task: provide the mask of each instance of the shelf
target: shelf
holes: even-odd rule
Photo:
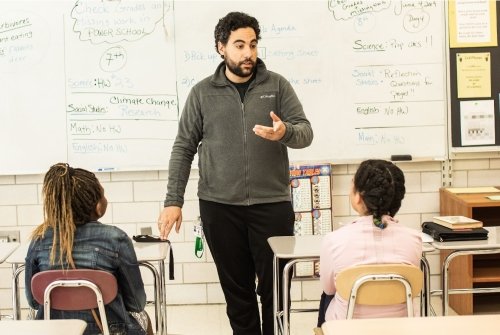
[[[497,267],[474,267],[473,272],[473,277],[472,279],[473,283],[487,283],[496,282],[500,283],[500,269],[497,265]]]

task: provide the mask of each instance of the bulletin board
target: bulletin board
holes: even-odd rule
[[[468,6],[467,2],[461,1],[449,2],[448,15],[449,33],[448,37],[449,51],[449,100],[450,158],[475,157],[469,154],[484,152],[487,158],[497,156],[500,149],[500,110],[499,106],[500,82],[500,48],[498,44],[498,18],[500,14],[500,7],[496,1],[475,1],[473,7]]]

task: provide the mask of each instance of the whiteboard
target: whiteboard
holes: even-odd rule
[[[230,11],[243,11],[259,19],[263,38],[259,43],[259,55],[270,70],[280,73],[290,81],[302,102],[315,134],[313,144],[308,148],[289,151],[292,161],[322,161],[335,162],[373,157],[388,158],[393,154],[410,154],[414,157],[444,158],[446,154],[445,26],[444,2],[438,1],[241,1],[110,1],[83,0],[79,1],[0,1],[0,152],[2,159],[0,174],[41,173],[58,160],[97,171],[144,170],[167,169],[170,152],[177,130],[177,123],[189,90],[200,80],[213,73],[221,59],[215,51],[213,31],[218,19]]]

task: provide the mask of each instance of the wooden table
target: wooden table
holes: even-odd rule
[[[472,335],[472,334],[491,335],[497,335],[499,331],[498,326],[500,323],[500,315],[471,315],[469,316],[453,316],[419,317],[414,317],[366,319],[356,319],[328,321],[323,324],[322,328],[324,335],[337,335],[341,334],[358,335],[412,335],[435,334]]]
[[[6,321],[0,322],[0,333],[4,334],[27,335],[83,335],[87,323],[82,320],[70,319],[66,319],[64,320],[28,320]]]

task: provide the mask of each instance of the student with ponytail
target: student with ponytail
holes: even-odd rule
[[[106,213],[107,201],[101,184],[93,173],[83,169],[71,167],[63,162],[51,166],[44,178],[42,193],[43,197],[44,218],[43,223],[36,227],[31,236],[32,241],[29,247],[26,259],[25,286],[27,300],[31,308],[37,309],[36,319],[43,319],[43,310],[34,299],[31,290],[31,279],[38,272],[54,269],[70,269],[81,268],[105,270],[114,274],[119,285],[117,297],[105,307],[111,334],[134,334],[139,335],[152,333],[150,321],[145,311],[146,296],[135,252],[131,240],[124,231],[114,226],[102,224],[98,220]],[[84,334],[101,334],[98,321],[91,311],[63,311],[51,310],[51,319],[82,319],[88,323]]]
[[[361,216],[353,222],[343,226],[325,236],[322,242],[320,257],[320,280],[324,293],[322,297],[323,302],[329,296],[334,298],[329,305],[320,306],[320,312],[318,326],[324,321],[346,318],[347,310],[347,301],[335,294],[336,290],[335,283],[336,275],[345,268],[364,264],[401,263],[419,266],[422,253],[422,241],[419,231],[406,227],[398,222],[394,217],[400,208],[405,192],[405,180],[404,175],[400,168],[388,161],[371,159],[361,163],[352,181],[350,195],[351,206]],[[354,318],[366,318],[406,316],[406,304],[386,306],[356,306]],[[415,308],[417,314],[419,309]]]

